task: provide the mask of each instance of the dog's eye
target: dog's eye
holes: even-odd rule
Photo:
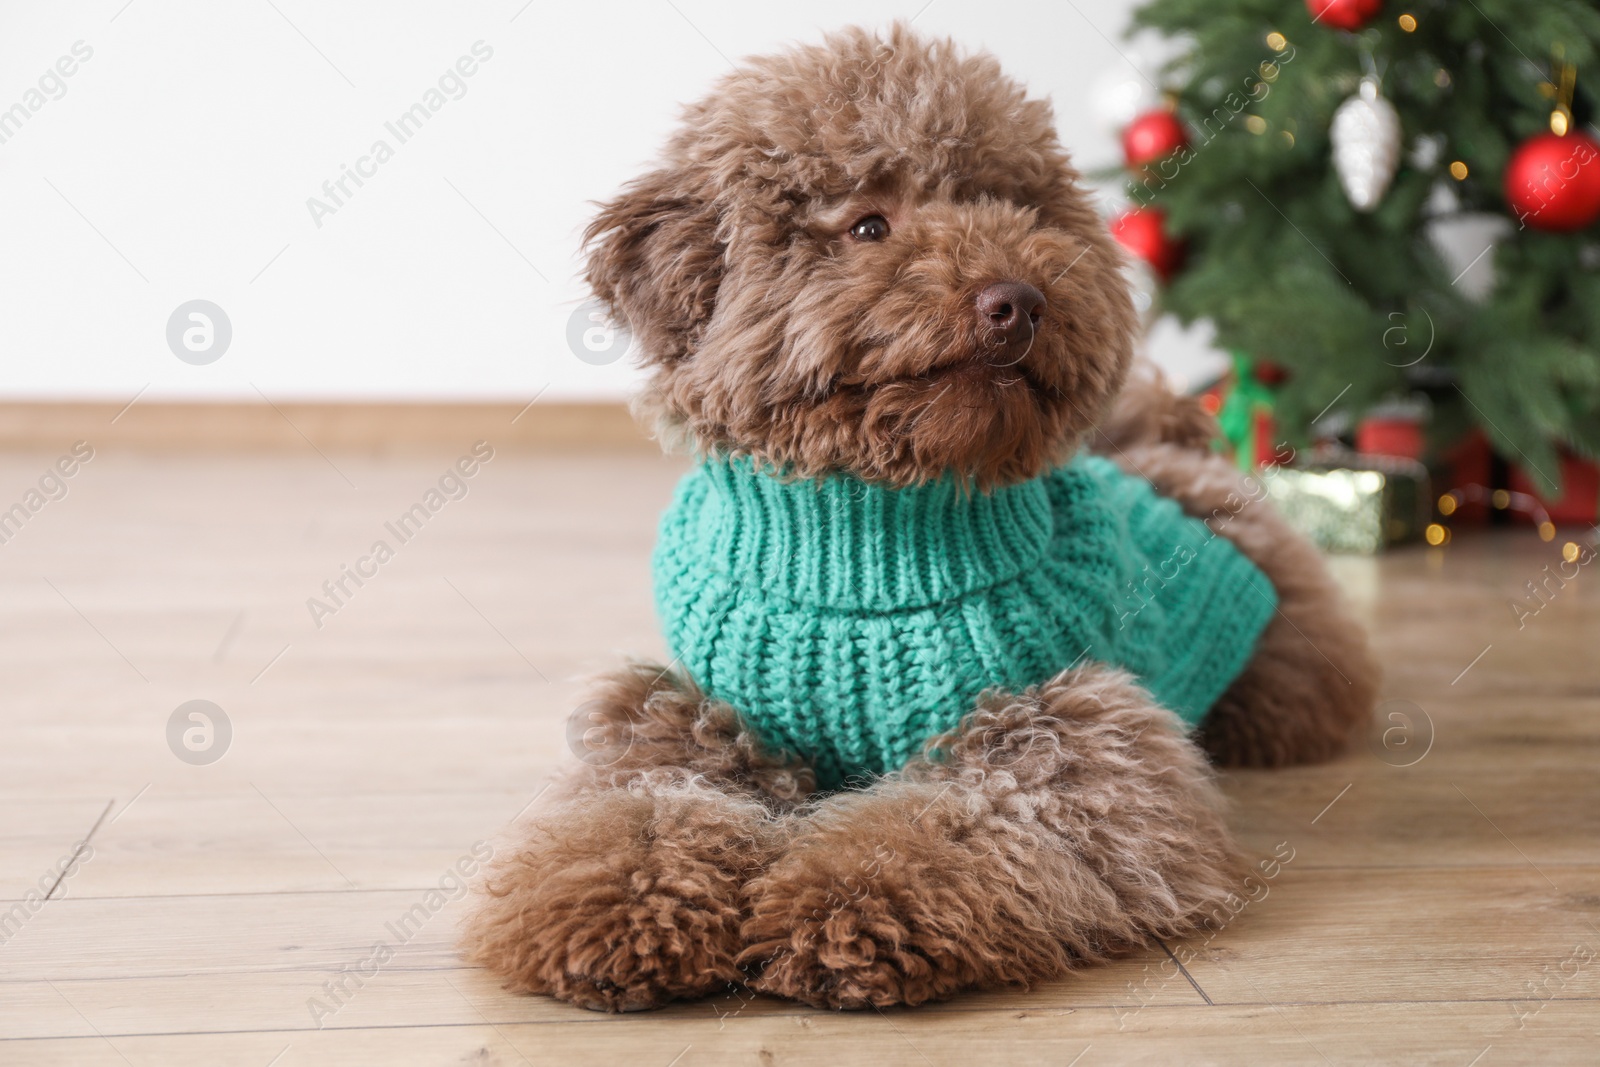
[[[855,222],[849,230],[850,235],[858,241],[881,241],[889,235],[890,229],[888,221],[882,215],[869,215]]]

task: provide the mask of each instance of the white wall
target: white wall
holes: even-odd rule
[[[0,197],[6,212],[0,247],[0,397],[146,397],[447,398],[597,397],[625,395],[634,375],[625,362],[594,366],[574,356],[566,341],[569,316],[586,294],[577,279],[576,241],[593,199],[605,197],[650,159],[681,102],[699,96],[728,60],[852,21],[875,25],[917,13],[923,0],[762,4],[725,0],[382,2],[378,0],[116,0],[55,4],[0,0],[0,112],[20,103],[28,113],[18,128],[0,125]],[[1062,136],[1086,168],[1115,161],[1118,149],[1087,106],[1095,79],[1130,77],[1121,33],[1133,0],[1013,3],[932,0],[916,26],[995,51],[1009,70],[1055,101]],[[197,297],[221,306],[233,326],[229,349],[207,366],[180,361],[167,346],[167,322],[178,305]],[[406,144],[385,128],[480,42],[493,52]],[[382,138],[395,152],[318,227],[306,203]],[[1161,336],[1153,344],[1169,364],[1194,358],[1196,344]],[[70,78],[48,75],[63,56]]]

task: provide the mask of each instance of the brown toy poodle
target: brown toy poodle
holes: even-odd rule
[[[604,207],[588,231],[588,279],[597,295],[631,325],[652,375],[642,404],[665,438],[698,456],[664,522],[654,568],[673,664],[625,667],[585,706],[593,752],[546,794],[497,863],[464,936],[466,953],[515,988],[602,1010],[636,1010],[742,987],[832,1008],[917,1004],[971,989],[1051,979],[1080,964],[1195,930],[1239,887],[1243,874],[1209,765],[1275,766],[1330,758],[1368,721],[1378,676],[1365,640],[1313,549],[1283,524],[1255,485],[1210,450],[1215,426],[1197,404],[1130,370],[1136,324],[1117,249],[1054,135],[1051,110],[1002,74],[994,60],[895,27],[884,36],[857,30],[744,65],[687,112],[660,165]]]

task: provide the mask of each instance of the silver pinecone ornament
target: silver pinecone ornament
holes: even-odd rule
[[[1381,96],[1376,78],[1367,77],[1362,80],[1359,93],[1343,102],[1334,115],[1330,132],[1335,169],[1350,202],[1358,211],[1369,212],[1377,207],[1396,173],[1401,151],[1401,127],[1399,115],[1390,101]]]

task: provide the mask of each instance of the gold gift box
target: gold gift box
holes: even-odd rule
[[[1266,476],[1270,499],[1289,523],[1325,551],[1373,554],[1390,545],[1420,538],[1430,518],[1432,495],[1427,469],[1419,462],[1398,458],[1351,453],[1323,454],[1292,467],[1277,467]]]

